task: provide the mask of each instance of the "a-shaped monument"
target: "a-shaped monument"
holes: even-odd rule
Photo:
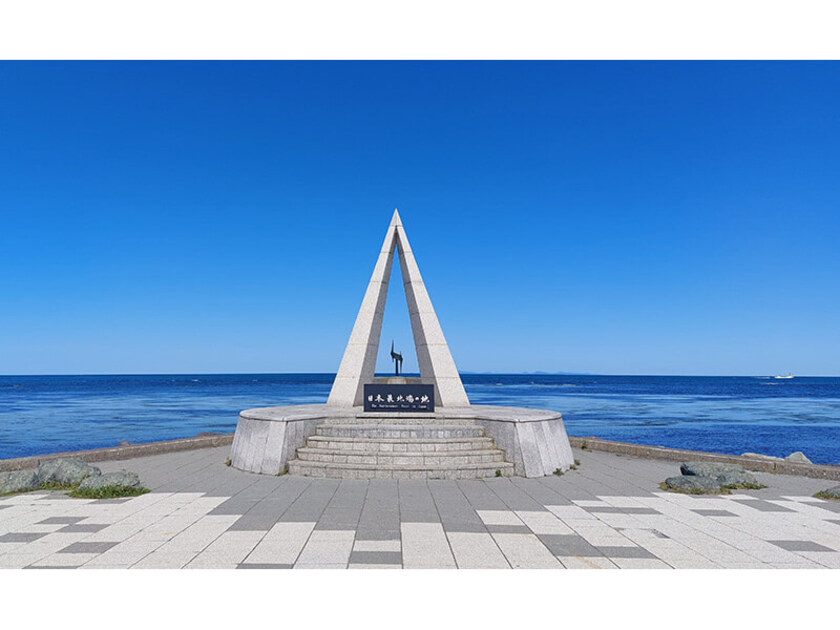
[[[442,331],[397,211],[395,211],[326,404],[260,408],[241,412],[231,451],[231,465],[242,470],[273,475],[287,470],[291,474],[338,478],[473,478],[515,475],[537,477],[568,469],[574,460],[560,412],[470,404]],[[374,372],[394,255],[398,255],[421,377],[376,377]]]

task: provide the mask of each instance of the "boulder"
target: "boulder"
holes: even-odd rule
[[[136,488],[140,487],[140,479],[136,473],[125,471],[107,473],[96,476],[92,476],[85,478],[79,486],[80,490],[97,490],[106,487],[111,487],[116,486],[123,487]]]
[[[802,452],[798,451],[792,453],[783,459],[788,462],[795,463],[808,464],[812,464],[811,460]]]
[[[824,498],[840,499],[840,485],[826,489],[817,494]]]
[[[41,485],[39,481],[38,475],[35,470],[20,470],[0,473],[0,494],[25,491],[37,489]]]
[[[681,473],[686,476],[701,476],[710,477],[716,479],[721,486],[759,485],[755,477],[741,466],[736,464],[721,463],[713,462],[686,462],[681,465]]]
[[[665,480],[665,486],[670,489],[676,490],[711,493],[715,493],[720,491],[720,484],[718,480],[712,477],[695,475],[689,476],[684,475],[682,476],[670,477]]]
[[[99,468],[91,465],[80,458],[74,457],[72,458],[64,458],[49,460],[42,462],[38,468],[38,476],[41,484],[52,483],[64,486],[73,486],[79,483],[85,478],[98,476],[102,473]]]

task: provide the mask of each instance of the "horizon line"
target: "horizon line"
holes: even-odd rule
[[[134,376],[222,376],[287,375],[319,375],[335,377],[336,372],[103,372],[101,373],[52,373],[0,374],[0,378],[35,377]],[[582,372],[558,372],[536,371],[525,372],[459,371],[461,376],[480,376],[487,375],[510,376],[617,376],[640,377],[675,377],[698,378],[774,378],[780,375],[772,374],[687,374],[665,373],[660,374],[640,373],[604,373]],[[840,378],[840,374],[821,375],[817,374],[795,374],[794,378]],[[405,372],[405,376],[419,376],[419,373]],[[376,373],[375,376],[387,376],[391,373]]]

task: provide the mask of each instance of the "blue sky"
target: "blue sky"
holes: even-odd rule
[[[335,372],[392,213],[398,207],[456,362],[462,371],[556,371],[631,374],[840,374],[840,65],[836,63],[617,62],[613,63],[277,63],[4,63],[0,70],[0,374],[207,372]],[[387,309],[379,365],[386,372],[391,338],[406,356],[405,369],[417,369],[402,289],[394,284]]]

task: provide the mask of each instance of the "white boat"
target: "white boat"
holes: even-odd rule
[[[790,372],[788,375],[784,376],[780,375],[777,375],[773,378],[778,379],[793,379],[794,377]]]

